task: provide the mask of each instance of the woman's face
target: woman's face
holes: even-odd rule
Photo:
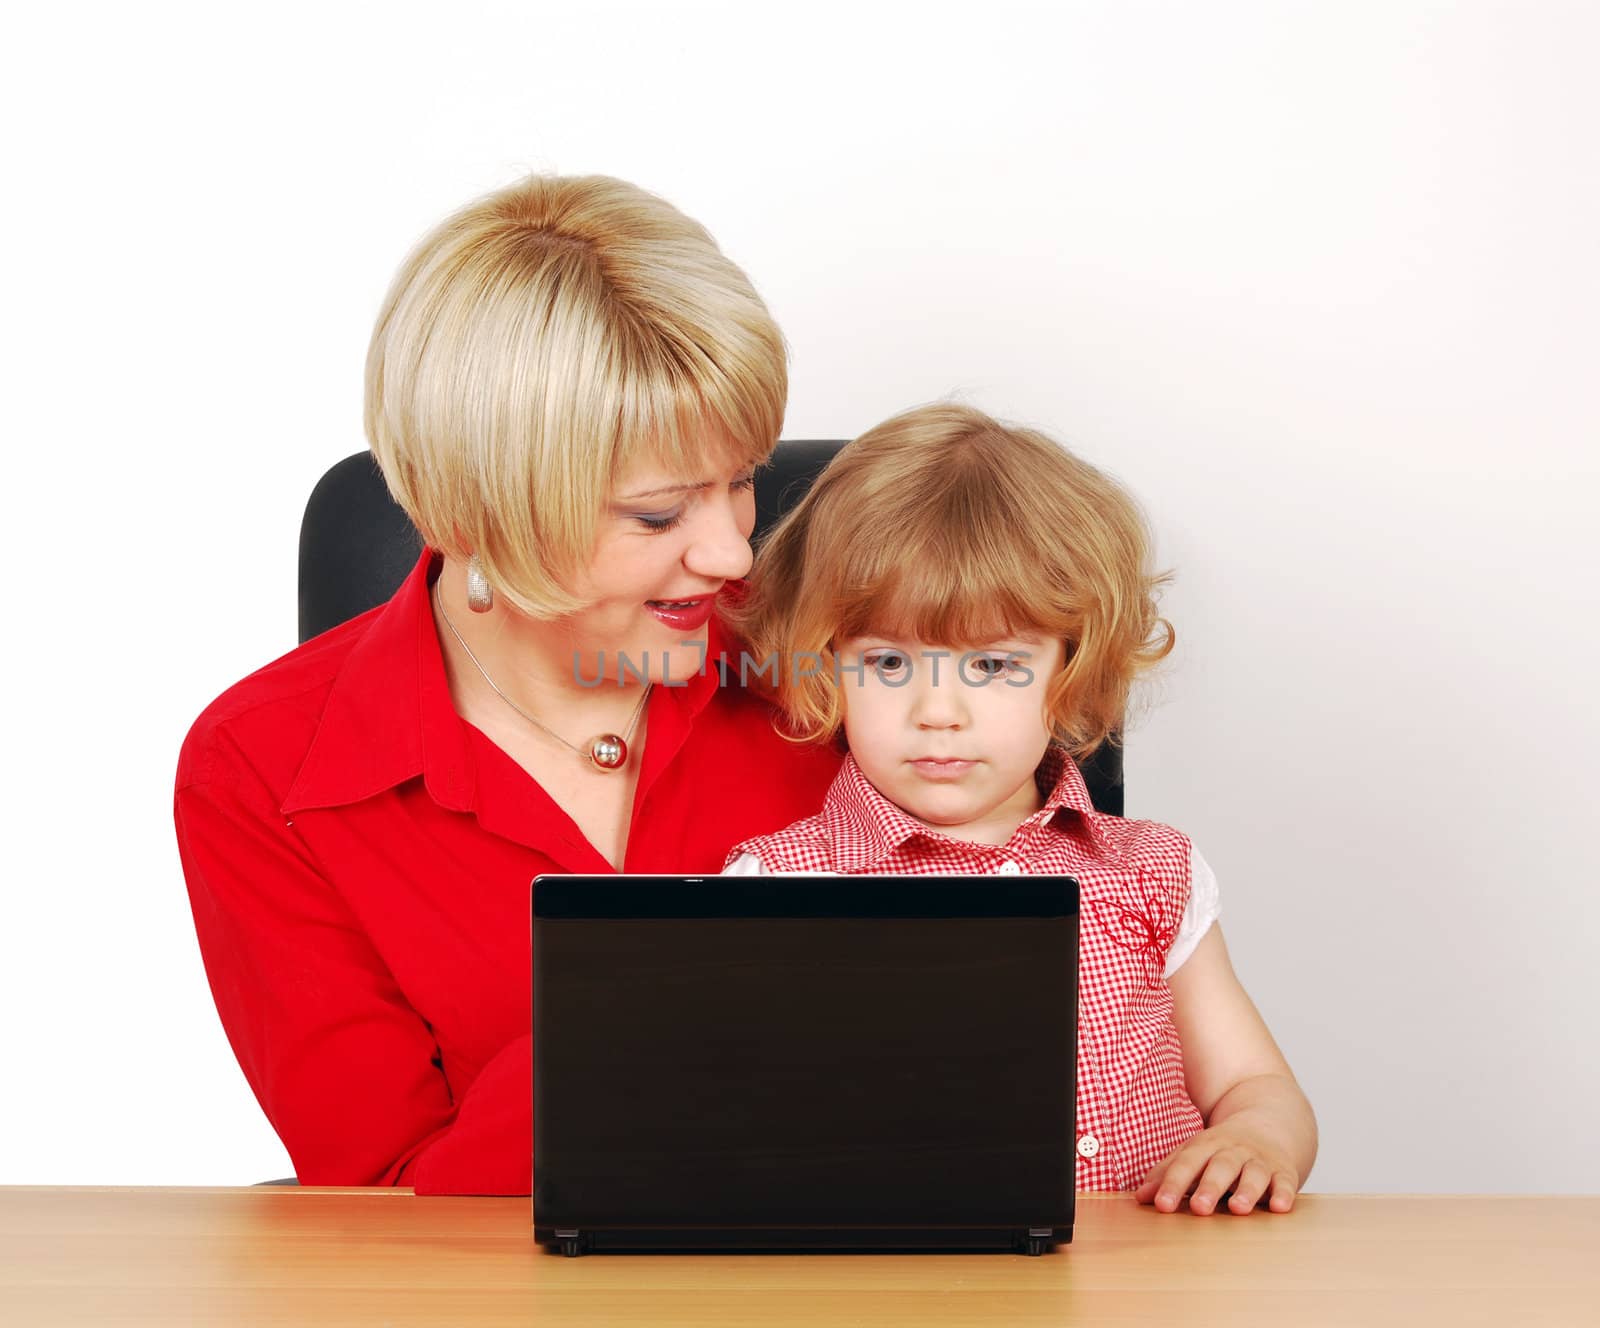
[[[684,478],[654,462],[638,461],[619,476],[600,519],[595,555],[575,590],[596,602],[589,608],[564,620],[584,682],[603,676],[613,681],[634,682],[640,675],[652,682],[680,684],[700,671],[714,599],[726,582],[746,576],[753,559],[749,540],[756,520],[752,469],[732,459],[732,449],[726,443],[710,449],[705,472]]]

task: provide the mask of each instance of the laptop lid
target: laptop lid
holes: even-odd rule
[[[582,1231],[584,1248],[1014,1243],[1019,1231],[1070,1240],[1075,1175],[1074,1116],[1077,1031],[1078,888],[1071,877],[866,877],[541,876],[533,886],[534,1211],[541,1239]]]

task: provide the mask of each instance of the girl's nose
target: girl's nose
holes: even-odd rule
[[[912,680],[908,685],[912,692],[911,719],[920,729],[960,729],[968,724],[969,719],[956,666],[959,658],[952,652],[936,652],[930,649],[921,652],[914,658]]]

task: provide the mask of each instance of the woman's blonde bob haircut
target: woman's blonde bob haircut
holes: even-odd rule
[[[1053,736],[1081,760],[1120,731],[1132,681],[1171,652],[1175,632],[1156,610],[1155,593],[1170,576],[1147,573],[1148,532],[1136,503],[1114,480],[1037,431],[1005,426],[981,412],[958,404],[936,404],[898,415],[846,445],[795,506],[761,543],[744,600],[725,609],[727,624],[742,636],[753,667],[776,657],[776,665],[746,678],[778,702],[791,740],[824,743],[839,734],[844,714],[841,690],[855,675],[835,672],[835,644],[868,634],[962,651],[1034,633],[1064,640],[1064,665],[1048,683],[1044,701]]]
[[[653,194],[614,178],[534,176],[492,193],[444,220],[405,260],[385,300],[371,340],[366,369],[365,429],[390,491],[429,545],[463,560],[475,552],[494,591],[525,615],[548,620],[587,607],[574,588],[592,555],[605,502],[620,471],[641,456],[688,480],[710,465],[757,465],[771,454],[781,427],[788,385],[782,334],[744,273],[724,256],[705,229]]]

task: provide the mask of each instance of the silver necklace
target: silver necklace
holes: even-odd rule
[[[450,631],[488,684],[509,706],[530,723],[571,750],[589,759],[599,769],[609,771],[619,769],[627,763],[628,745],[653,685],[647,683],[636,707],[625,735],[602,733],[593,738],[586,749],[576,746],[524,710],[496,684],[455,627],[444,607],[443,596],[440,592],[436,597],[440,613]]]

